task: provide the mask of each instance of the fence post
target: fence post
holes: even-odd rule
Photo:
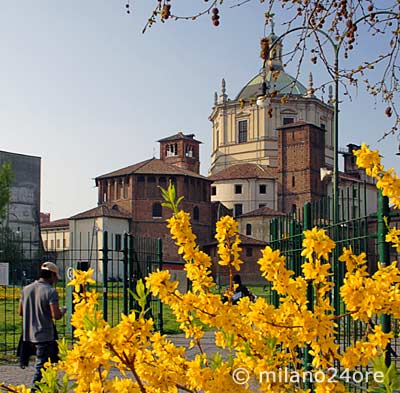
[[[270,234],[271,242],[274,246],[274,249],[276,249],[276,243],[278,242],[279,228],[278,223],[279,225],[278,219],[274,219],[271,221],[270,228]],[[272,285],[270,288],[270,296],[272,304],[276,307],[278,307],[279,303],[278,293],[274,290],[272,290]]]
[[[378,210],[377,219],[378,241],[378,254],[380,263],[383,267],[387,266],[390,262],[390,245],[386,242],[385,238],[388,231],[387,226],[385,222],[385,216],[388,221],[389,217],[389,198],[382,195],[382,190],[378,190]],[[382,314],[380,320],[381,318],[382,331],[385,333],[389,333],[391,330],[391,320],[390,315]],[[390,342],[386,348],[385,361],[386,365],[389,366],[391,362],[391,349]]]
[[[157,241],[157,251],[158,263],[158,267],[161,271],[162,269],[163,260],[162,247],[162,240],[160,237]],[[158,299],[159,307],[159,330],[162,335],[163,333],[163,304],[160,299]]]
[[[134,244],[134,240],[132,235],[129,235],[128,240],[128,271],[129,287],[131,291],[135,291],[134,284],[134,277],[133,260]],[[134,301],[133,297],[130,293],[128,297],[129,301],[129,313],[134,307]]]
[[[108,271],[108,232],[104,230],[103,237],[103,245],[102,252],[103,256],[102,261],[102,267],[103,289],[103,295],[102,293],[103,301],[103,318],[106,322],[107,320],[107,309],[108,304],[107,293]]]
[[[303,211],[303,230],[311,230],[312,225],[311,218],[311,204],[312,203],[308,202],[304,204]],[[314,301],[313,290],[312,282],[307,282],[307,291],[308,309],[313,312],[313,305]],[[307,372],[310,368],[312,360],[312,357],[309,352],[310,351],[310,347],[308,344],[306,350],[305,348],[304,365],[305,369]],[[306,382],[306,387],[310,387],[310,382]]]
[[[127,233],[125,233],[123,239],[123,313],[128,316],[128,237]]]

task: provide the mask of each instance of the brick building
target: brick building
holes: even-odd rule
[[[265,280],[260,274],[258,262],[262,255],[262,250],[266,247],[267,243],[242,234],[239,235],[241,242],[240,246],[242,249],[240,258],[243,263],[239,272],[242,278],[244,283],[259,284],[265,284]],[[214,240],[204,246],[204,251],[212,258],[212,269],[215,282],[220,286],[226,286],[229,282],[229,270],[227,266],[222,266],[218,264],[219,258],[217,250],[217,241]]]
[[[173,214],[170,210],[162,206],[163,201],[159,187],[167,188],[170,182],[175,185],[177,194],[184,197],[179,207],[191,214],[193,230],[200,245],[210,241],[211,235],[211,221],[210,180],[200,174],[199,148],[200,142],[195,139],[193,134],[186,135],[181,133],[160,140],[160,159],[152,158],[136,164],[96,177],[95,181],[98,188],[98,205],[117,206],[130,215],[129,230],[133,235],[163,239],[163,259],[173,261],[179,260],[176,247],[169,235],[165,220]]]

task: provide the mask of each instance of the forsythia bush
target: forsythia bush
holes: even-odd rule
[[[350,247],[341,249],[339,260],[346,265],[346,273],[341,292],[347,315],[369,326],[366,337],[343,350],[334,338],[340,316],[334,315],[331,303],[333,288],[331,266],[328,259],[336,245],[321,228],[304,231],[302,277],[295,277],[294,272],[287,269],[284,255],[266,246],[258,262],[262,276],[272,283],[280,298],[280,305],[276,308],[260,296],[253,304],[245,297],[236,305],[222,302],[220,295],[213,293],[215,284],[211,275],[211,260],[196,244],[196,238],[191,229],[189,214],[179,210],[174,188],[163,190],[164,198],[175,213],[168,221],[168,227],[182,257],[186,263],[185,269],[193,289],[183,294],[178,289],[178,282],[172,280],[169,272],[165,270],[150,274],[144,283],[138,282],[137,299],[143,310],[122,316],[122,321],[113,328],[103,320],[98,307],[99,294],[88,290],[74,296],[75,311],[72,317],[75,341],[71,349],[61,344],[62,361],[57,365],[49,365],[44,375],[45,381],[41,388],[43,392],[61,392],[74,391],[79,393],[98,392],[233,392],[250,391],[273,392],[310,392],[310,387],[301,380],[259,380],[259,376],[266,372],[280,374],[284,368],[301,373],[304,369],[303,355],[308,350],[312,360],[310,371],[319,376],[314,385],[314,392],[346,392],[347,384],[340,380],[332,381],[329,370],[339,366],[353,370],[357,366],[366,365],[381,355],[393,334],[383,332],[379,324],[370,324],[371,317],[385,314],[400,318],[400,274],[395,262],[385,267],[378,265],[378,270],[372,276],[367,273],[366,254],[355,255]],[[170,307],[186,336],[199,352],[194,358],[187,358],[185,348],[176,346],[165,336],[154,330],[153,320],[144,318],[147,291]],[[377,184],[396,206],[400,208],[400,181],[392,170],[386,171],[380,163],[379,153],[364,146],[356,154],[358,165],[366,169],[367,174],[377,178]],[[232,272],[240,269],[240,244],[237,224],[231,217],[225,216],[217,224],[217,234],[219,262]],[[215,332],[215,344],[222,351],[211,356],[202,350],[202,340],[205,324]],[[78,272],[70,284],[78,288],[92,282],[89,272]],[[391,229],[387,239],[400,251],[399,230]],[[249,383],[238,384],[237,370],[248,373]],[[307,299],[307,288],[311,283],[314,290],[314,302],[311,308]],[[109,378],[111,367],[120,370],[120,377]],[[25,387],[7,387],[14,392],[28,392]]]

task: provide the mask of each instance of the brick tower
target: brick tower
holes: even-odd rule
[[[317,200],[326,194],[326,182],[322,182],[320,178],[320,168],[325,166],[325,130],[312,124],[302,121],[298,121],[278,128],[278,209],[283,212],[290,213],[303,206],[305,202]]]
[[[181,131],[178,134],[159,140],[160,146],[160,159],[168,163],[193,172],[198,173],[200,169],[199,152],[199,146],[201,142],[194,139],[194,134],[190,134],[184,135]]]

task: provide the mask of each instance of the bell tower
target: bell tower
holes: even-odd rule
[[[160,159],[168,163],[176,166],[199,174],[200,169],[199,150],[199,146],[201,142],[194,139],[194,134],[188,134],[186,135],[180,132],[178,134],[159,140],[160,146]]]

